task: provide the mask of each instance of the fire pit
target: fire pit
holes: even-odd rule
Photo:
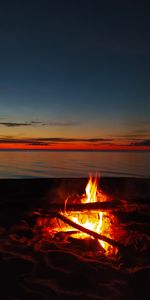
[[[101,190],[98,186],[98,179],[96,176],[94,179],[90,177],[85,189],[85,193],[81,196],[75,196],[71,195],[65,200],[63,205],[56,203],[51,204],[48,208],[43,210],[41,209],[34,213],[38,216],[37,223],[38,227],[39,227],[51,237],[55,239],[56,236],[63,234],[67,237],[71,237],[75,239],[88,239],[86,238],[95,239],[98,243],[99,247],[99,251],[104,253],[107,255],[113,255],[117,254],[119,249],[123,248],[123,246],[120,242],[124,234],[124,230],[119,224],[117,217],[114,213],[116,209],[120,206],[120,202],[116,201],[111,198]]]

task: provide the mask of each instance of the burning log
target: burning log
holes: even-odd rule
[[[58,212],[52,212],[46,215],[50,218],[56,218],[60,220],[73,228],[73,230],[68,234],[72,234],[74,231],[74,229],[78,229],[76,230],[84,233],[97,240],[104,241],[102,242],[106,242],[110,245],[114,247],[118,248],[119,251],[123,251],[125,250],[124,246],[120,243],[114,240],[109,238],[104,235],[102,235],[96,232],[86,228],[81,225],[78,224],[73,221],[66,216]],[[37,213],[38,216],[44,216],[44,217],[46,216],[40,213]]]
[[[90,236],[92,236],[92,237],[101,241],[107,242],[109,244],[114,247],[116,247],[120,250],[123,250],[124,248],[124,246],[118,242],[115,241],[103,235],[99,234],[98,233],[88,229],[78,224],[77,224],[65,216],[59,213],[55,213],[55,217],[59,219],[70,226],[80,231],[85,233]]]
[[[115,201],[100,202],[96,202],[78,203],[71,203],[66,205],[66,206],[63,204],[54,203],[49,205],[48,210],[47,209],[45,210],[43,209],[39,211],[39,212],[44,214],[47,215],[47,211],[50,211],[50,213],[61,212],[67,211],[70,212],[75,212],[94,211],[99,211],[99,210],[103,212],[106,211],[110,211],[114,210],[123,209],[123,205],[122,205],[121,201],[113,200]],[[38,214],[38,212],[36,213]]]

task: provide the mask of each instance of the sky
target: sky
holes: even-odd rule
[[[150,4],[146,1],[127,1],[71,0],[39,1],[30,0],[22,1],[2,0],[0,4],[0,149],[36,149],[71,150],[150,150],[150,18]]]

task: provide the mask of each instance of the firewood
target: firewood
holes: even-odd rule
[[[97,233],[82,226],[78,224],[77,224],[65,216],[60,213],[55,213],[54,216],[70,226],[80,231],[85,233],[90,236],[91,236],[96,239],[106,242],[111,245],[111,246],[116,247],[120,250],[124,250],[124,246],[118,242],[111,239],[103,235]]]
[[[40,209],[39,212],[44,214],[46,215],[49,211],[50,213],[55,212],[62,212],[66,211],[71,212],[92,211],[99,211],[99,210],[103,212],[104,211],[110,211],[114,210],[123,209],[123,206],[120,201],[114,200],[115,201],[99,202],[81,203],[67,203],[66,205],[62,204],[55,203],[51,204],[45,209]]]

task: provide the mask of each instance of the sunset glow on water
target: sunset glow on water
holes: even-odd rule
[[[133,177],[150,177],[150,152],[122,152],[119,151],[103,152],[68,151],[0,151],[0,178],[26,178],[49,177],[86,177],[90,173],[98,173],[102,176]]]

